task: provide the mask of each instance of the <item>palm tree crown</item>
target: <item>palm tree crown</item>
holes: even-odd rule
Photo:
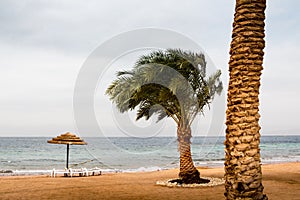
[[[121,113],[133,109],[139,106],[137,113],[137,120],[143,117],[148,119],[154,114],[158,114],[158,121],[166,117],[172,117],[177,124],[183,119],[191,124],[196,115],[203,111],[204,105],[209,105],[216,93],[220,94],[222,90],[222,83],[219,79],[221,73],[220,69],[212,75],[206,78],[206,63],[204,55],[175,49],[169,49],[165,51],[157,51],[153,52],[148,55],[140,57],[131,71],[118,71],[117,78],[107,89],[106,93],[117,106]]]

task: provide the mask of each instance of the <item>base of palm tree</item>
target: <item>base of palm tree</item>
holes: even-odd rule
[[[183,187],[187,188],[192,187],[190,188],[199,187],[211,187],[215,186],[222,185],[226,182],[225,181],[223,178],[207,177],[200,178],[207,181],[205,182],[207,183],[193,184],[186,184],[182,183],[179,181],[177,181],[181,179],[172,179],[164,181],[158,181],[157,180],[156,185],[170,187]]]
[[[196,184],[207,183],[206,180],[200,178],[200,174],[198,170],[194,167],[194,169],[192,170],[180,170],[179,177],[179,179],[181,183],[190,184],[194,184],[194,183]]]
[[[185,184],[185,183],[182,179],[178,178],[179,179],[175,179],[169,180],[169,182],[174,183],[181,184]],[[210,180],[208,179],[200,178],[198,183],[195,184],[205,184],[210,182]],[[195,183],[191,183],[189,184],[193,184]]]

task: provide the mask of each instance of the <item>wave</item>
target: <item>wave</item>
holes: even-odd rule
[[[205,158],[201,159],[194,159],[195,162],[212,161],[225,161],[225,158]]]
[[[261,159],[263,164],[268,164],[279,163],[294,162],[300,162],[300,156],[282,156],[280,157],[272,157],[264,158],[264,157]]]
[[[148,172],[165,170],[179,167],[174,165],[173,166],[163,167],[158,166],[154,166],[142,167],[125,169],[117,168],[114,169],[110,168],[100,168],[103,174],[104,173],[127,173],[144,172]],[[22,170],[4,169],[0,170],[0,176],[17,176],[38,175],[50,175],[52,170],[39,169],[37,170]],[[216,159],[212,160],[204,159],[195,159],[195,166],[202,167],[223,167],[224,163],[224,159]],[[273,164],[277,163],[296,162],[300,162],[300,156],[295,156],[287,158],[285,157],[277,158],[279,157],[273,158],[262,159],[262,164]]]
[[[149,167],[141,167],[134,169],[121,170],[121,172],[147,172],[156,171],[160,171],[164,169],[165,168],[163,168],[156,166],[153,166]]]
[[[51,170],[13,170],[7,169],[9,170],[0,170],[0,176],[18,176],[35,175],[44,175],[49,174],[50,176]]]
[[[53,170],[16,170],[6,169],[4,170],[0,170],[0,176],[19,176],[36,175],[50,175],[52,171]],[[102,173],[125,173],[123,172],[129,173],[140,172],[144,172],[159,171],[167,169],[168,168],[163,168],[156,166],[152,166],[150,167],[141,167],[133,169],[101,169]]]

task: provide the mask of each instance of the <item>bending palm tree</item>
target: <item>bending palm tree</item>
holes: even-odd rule
[[[228,97],[226,126],[227,125],[225,147],[226,154],[225,169],[225,187],[226,191],[225,193],[226,199],[232,200],[239,199],[268,199],[263,193],[262,176],[261,170],[259,142],[260,144],[260,127],[258,123],[260,116],[258,112],[259,100],[258,93],[259,95],[260,78],[262,67],[265,43],[264,38],[264,22],[265,16],[266,0],[236,0],[236,8],[234,20],[229,64],[230,78],[228,90]]]
[[[207,180],[201,179],[198,171],[195,167],[192,160],[190,147],[191,131],[191,125],[196,116],[203,111],[205,105],[209,105],[214,97],[215,93],[221,94],[222,88],[222,84],[219,78],[221,74],[219,70],[211,76],[206,77],[206,62],[203,54],[198,54],[169,49],[165,51],[155,51],[146,56],[142,56],[131,71],[124,71],[118,72],[117,78],[109,87],[106,92],[121,112],[132,110],[138,107],[137,116],[137,120],[143,117],[147,120],[154,114],[158,114],[158,121],[166,117],[170,117],[177,123],[177,134],[180,156],[180,170],[179,177],[183,183],[200,183]]]

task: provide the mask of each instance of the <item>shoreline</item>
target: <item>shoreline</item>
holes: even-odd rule
[[[149,172],[135,172],[109,173],[98,176],[80,177],[60,177],[52,178],[47,175],[33,176],[4,176],[0,177],[0,193],[1,199],[93,199],[131,199],[135,200],[142,199],[192,199],[224,199],[223,195],[225,190],[223,185],[211,187],[191,188],[170,188],[156,185],[155,182],[175,178],[178,176],[178,169],[165,170]],[[270,164],[262,165],[264,192],[268,195],[269,199],[297,199],[300,195],[300,162],[290,162],[292,163]],[[224,168],[210,168],[200,167],[200,172],[201,176],[222,178],[224,174]]]
[[[24,170],[26,169],[17,170],[3,169],[5,170],[0,170],[0,177],[13,177],[18,176],[16,177],[25,176],[47,176],[51,174],[52,169],[32,169]],[[126,173],[133,173],[148,172],[152,172],[170,170],[175,170],[178,168],[164,168],[156,167],[152,166],[154,167],[142,167],[134,169],[108,169],[100,168],[104,174]],[[300,163],[300,161],[289,161],[291,162],[285,161],[279,161],[277,162],[262,162],[262,166],[275,165],[285,164],[294,163]],[[196,166],[196,168],[200,170],[203,169],[219,169],[224,168],[224,165],[208,165],[204,166]],[[76,167],[73,169],[77,169]]]
[[[96,167],[107,170],[118,171],[152,171],[158,169],[167,169],[179,167],[179,158],[177,141],[170,137],[160,138],[155,137],[151,138],[135,138],[129,137],[127,138],[117,138],[103,139],[99,138],[91,139],[86,139],[89,145],[85,146],[73,146],[70,150],[70,159],[69,166],[77,169],[83,167],[90,169]],[[36,138],[22,138],[14,139],[8,138],[0,140],[0,146],[4,148],[0,162],[0,171],[11,170],[13,171],[18,170],[29,175],[34,174],[31,172],[27,173],[29,170],[46,172],[44,170],[63,169],[66,165],[66,159],[65,146],[48,144],[44,138],[38,137]],[[261,137],[261,159],[263,164],[300,161],[300,155],[297,154],[300,150],[299,146],[300,142],[300,136],[294,137]],[[219,137],[198,137],[194,137],[191,149],[193,153],[194,162],[195,166],[224,167],[224,140]],[[20,175],[15,173],[11,175]],[[1,175],[8,175],[3,173]]]

